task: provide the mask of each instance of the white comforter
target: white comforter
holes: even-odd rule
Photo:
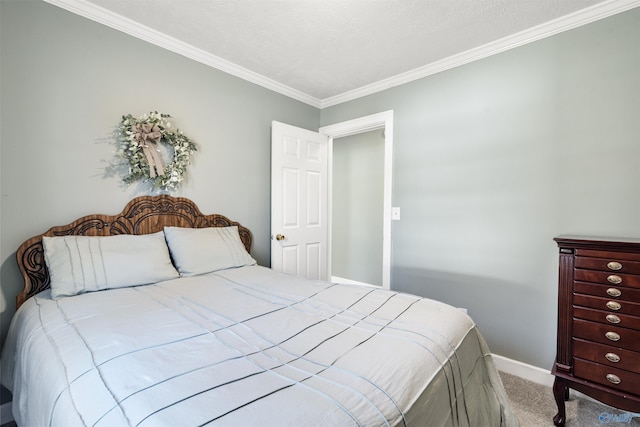
[[[172,280],[151,285],[105,291],[52,300],[47,291],[27,301],[16,314],[2,356],[2,382],[14,392],[13,413],[19,426],[196,426],[205,424],[239,426],[340,426],[417,425],[440,426],[517,426],[486,346],[471,319],[451,306],[432,300],[371,288],[309,281],[277,273],[263,267],[253,266],[217,272],[209,275]]]

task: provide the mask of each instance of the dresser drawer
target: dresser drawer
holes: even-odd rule
[[[634,394],[636,396],[640,394],[640,374],[592,362],[578,358],[574,358],[574,376],[598,383],[614,389]]]
[[[574,306],[574,317],[580,319],[589,320],[609,325],[613,325],[630,329],[634,329],[640,331],[640,317],[616,313],[613,313],[609,311],[598,310],[576,306]]]
[[[613,314],[623,314],[636,316],[640,316],[640,303],[630,302],[618,299],[597,297],[575,293],[573,297],[573,305],[593,308],[607,311]]]
[[[623,260],[640,262],[640,251],[637,250],[638,243],[640,243],[640,239],[638,239],[631,245],[635,250],[631,251],[619,250],[606,251],[608,250],[576,248],[575,253],[576,257],[603,258],[610,260]]]
[[[611,345],[606,345],[574,338],[573,343],[573,356],[580,358],[640,374],[640,353],[616,347]]]
[[[636,302],[640,303],[640,289],[611,285],[605,285],[582,282],[574,282],[574,292],[587,295],[596,296],[613,299],[623,299],[627,301]]]
[[[640,331],[623,328],[574,318],[573,321],[573,335],[574,337],[623,348],[634,351],[640,351]]]
[[[603,272],[591,270],[575,269],[574,276],[575,281],[589,282],[607,285],[622,286],[636,288],[640,288],[640,275],[635,275],[610,272]]]
[[[575,267],[581,269],[596,270],[613,273],[632,274],[636,274],[640,275],[640,260],[636,261],[626,260],[619,257],[620,253],[611,253],[612,257],[602,258],[595,258],[579,256],[575,258]]]

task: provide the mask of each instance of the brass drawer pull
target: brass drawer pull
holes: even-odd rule
[[[611,309],[612,310],[617,311],[621,309],[621,304],[615,301],[608,301],[606,304],[607,308]]]
[[[612,297],[617,297],[621,296],[622,292],[619,289],[615,288],[608,288],[606,291],[607,294]]]
[[[621,321],[621,319],[616,315],[610,314],[606,316],[606,320],[611,323],[616,324],[620,323]]]
[[[610,382],[614,384],[619,384],[623,381],[617,375],[611,374],[607,374],[606,377],[606,379]]]
[[[617,363],[621,360],[620,356],[614,353],[607,353],[605,356],[605,358],[611,362],[616,363]]]
[[[613,261],[608,263],[607,262],[607,267],[611,270],[617,271],[622,269],[622,264],[618,262]]]
[[[611,341],[618,341],[622,338],[621,337],[618,333],[612,332],[608,332],[604,334],[606,338]]]
[[[615,284],[619,284],[623,281],[621,277],[617,275],[610,275],[607,277],[607,281],[610,283]]]

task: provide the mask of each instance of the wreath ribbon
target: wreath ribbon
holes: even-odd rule
[[[135,134],[135,138],[141,147],[149,165],[149,176],[152,178],[156,177],[156,169],[158,175],[164,175],[161,157],[159,155],[155,145],[159,143],[163,137],[159,127],[154,124],[138,124],[133,127]]]

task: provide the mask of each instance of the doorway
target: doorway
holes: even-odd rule
[[[356,282],[377,286],[382,286],[383,233],[384,133],[381,129],[333,139],[332,159],[332,178],[331,247],[331,274],[333,282],[348,283]]]
[[[334,144],[339,144],[341,138],[375,131],[379,131],[378,135],[382,134],[384,145],[382,203],[382,215],[381,240],[382,260],[380,285],[385,289],[390,289],[391,235],[391,213],[392,203],[391,199],[392,183],[393,124],[393,110],[388,111],[319,128],[320,133],[329,137],[328,165],[330,170],[328,174],[329,180],[328,188],[329,192],[328,202],[329,206],[329,212],[333,212],[333,170],[333,158]],[[333,221],[329,220],[328,247],[330,253],[328,257],[328,271],[334,276],[332,261],[333,255]],[[361,282],[355,278],[355,282]],[[348,277],[344,279],[352,279]]]

